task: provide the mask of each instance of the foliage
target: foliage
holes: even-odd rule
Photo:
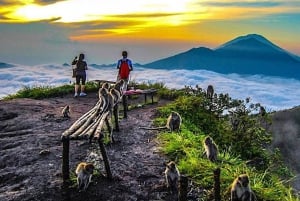
[[[273,200],[298,201],[299,199],[295,197],[293,190],[289,187],[289,182],[292,177],[290,170],[285,166],[278,150],[268,151],[267,149],[271,141],[271,134],[267,132],[267,128],[270,124],[270,119],[268,115],[261,112],[262,108],[261,104],[252,104],[249,99],[243,100],[234,100],[227,94],[215,94],[210,100],[206,95],[206,91],[197,86],[194,88],[187,86],[183,89],[177,90],[173,89],[169,89],[162,83],[143,83],[138,85],[140,89],[149,89],[153,88],[157,89],[160,97],[175,100],[165,107],[159,108],[160,116],[153,122],[157,125],[164,125],[167,117],[171,111],[176,111],[180,113],[183,120],[183,124],[180,133],[173,133],[163,132],[159,137],[161,144],[161,150],[172,160],[176,162],[181,173],[187,175],[192,179],[194,183],[208,190],[213,188],[213,172],[217,167],[221,167],[221,189],[223,200],[228,200],[230,185],[235,177],[243,173],[247,173],[250,177],[252,187],[259,200]],[[57,87],[41,86],[29,87],[25,87],[15,94],[6,97],[3,99],[26,98],[32,98],[39,99],[58,96],[62,96],[73,92],[75,86],[71,85],[64,85]],[[202,142],[207,135],[211,136],[217,144],[219,149],[219,160],[215,163],[210,162],[203,156],[204,148]],[[96,83],[90,82],[85,86],[88,92],[96,91],[98,87]],[[76,175],[71,175],[72,184],[76,185]],[[203,200],[212,200],[207,195],[203,195]],[[137,82],[132,84],[138,86]]]
[[[173,100],[178,97],[184,94],[182,90],[172,89],[167,88],[163,82],[154,83],[148,82],[137,83],[136,81],[132,81],[129,83],[129,87],[132,87],[140,89],[157,89],[157,93],[160,98],[169,99],[169,100]]]
[[[212,99],[207,98],[205,91],[197,86],[194,88],[186,86],[183,90],[185,95],[179,97],[170,104],[159,109],[160,117],[155,120],[155,124],[160,125],[165,124],[164,120],[172,110],[176,111],[181,114],[183,121],[182,129],[180,133],[173,133],[163,132],[159,137],[161,144],[161,150],[172,160],[176,162],[181,173],[188,175],[195,183],[208,190],[213,188],[213,172],[217,167],[221,167],[221,188],[223,199],[228,201],[230,194],[230,186],[235,177],[243,173],[247,173],[250,177],[252,189],[260,200],[297,200],[293,194],[291,189],[288,185],[288,181],[292,176],[291,172],[285,167],[278,150],[271,151],[267,149],[271,141],[271,134],[267,132],[266,128],[270,123],[270,119],[267,114],[263,113],[261,104],[252,104],[249,98],[245,100],[235,100],[230,98],[228,94],[214,94]],[[220,152],[218,161],[215,163],[210,162],[203,156],[204,148],[202,142],[207,135],[211,136],[218,146]],[[208,196],[205,200],[211,200]]]
[[[133,80],[129,82],[129,87],[132,87],[144,90],[145,89],[158,89],[158,90],[162,89],[166,89],[165,83],[161,82],[152,83],[148,81],[149,82],[145,82],[139,83]]]
[[[61,97],[68,94],[73,93],[74,89],[74,85],[68,84],[66,85],[58,86],[54,87],[50,86],[35,86],[31,87],[25,86],[15,94],[9,95],[5,97],[4,96],[4,100],[9,100],[19,98],[24,98],[41,99],[53,97],[57,97],[61,96]],[[97,90],[97,84],[93,82],[87,82],[86,85],[86,91],[88,92],[92,92]]]

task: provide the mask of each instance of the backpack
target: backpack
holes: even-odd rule
[[[128,64],[127,59],[125,60],[121,60],[121,64],[119,70],[119,78],[122,79],[128,79],[130,71],[130,68]]]

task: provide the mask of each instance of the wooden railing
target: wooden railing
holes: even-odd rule
[[[82,140],[97,141],[99,145],[101,153],[104,163],[107,177],[110,179],[112,178],[109,161],[107,156],[105,147],[103,142],[104,134],[103,136],[103,129],[105,124],[110,136],[111,142],[114,142],[113,133],[113,125],[111,125],[111,122],[115,122],[115,130],[118,131],[120,130],[119,125],[119,104],[122,103],[123,105],[124,118],[127,118],[128,104],[128,96],[139,94],[145,94],[145,103],[146,101],[146,96],[151,94],[152,102],[153,104],[153,97],[155,93],[156,95],[156,90],[152,89],[146,90],[127,90],[127,84],[122,80],[117,82],[117,83],[109,81],[101,80],[96,80],[99,87],[99,99],[93,108],[92,108],[84,114],[77,120],[67,129],[63,132],[61,136],[63,147],[62,171],[63,181],[64,185],[68,185],[69,177],[69,149],[71,140]],[[106,88],[104,91],[104,95],[100,93],[102,89],[106,86],[106,83],[114,86],[113,88],[120,94],[114,97]],[[111,121],[112,119],[114,116],[114,121]],[[113,101],[110,100],[113,98]],[[113,103],[113,105],[109,105]]]

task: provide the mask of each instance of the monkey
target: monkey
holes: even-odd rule
[[[109,84],[106,82],[105,81],[102,85],[102,89],[103,88],[109,89]]]
[[[95,168],[93,164],[91,163],[82,162],[78,164],[75,172],[77,176],[77,178],[78,190],[81,191],[81,190],[86,191],[89,185],[90,184],[94,169]]]
[[[112,113],[114,105],[114,98],[110,92],[109,93],[108,89],[104,88],[100,88],[98,93],[99,97],[99,99],[105,98],[106,103],[108,104],[108,108],[111,113]]]
[[[233,182],[231,188],[231,201],[253,201],[257,200],[255,195],[250,186],[250,182],[249,178],[247,174],[240,174]]]
[[[264,107],[262,106],[260,106],[260,110],[259,113],[261,116],[265,116],[266,115],[266,111]]]
[[[103,98],[104,97],[108,94],[108,90],[105,88],[101,87],[100,89],[99,87],[98,93],[99,99]]]
[[[62,114],[64,118],[70,118],[69,113],[70,115],[70,109],[69,105],[66,105],[62,110]]]
[[[120,96],[121,96],[119,91],[114,88],[111,88],[110,91],[111,96],[112,95],[114,99],[114,103],[116,103],[120,101]]]
[[[214,93],[214,89],[212,85],[208,85],[207,90],[207,94],[206,94],[208,99],[212,100]]]
[[[125,81],[124,80],[120,80],[115,84],[114,88],[119,91],[120,94],[122,94],[123,88]]]
[[[205,147],[205,152],[204,155],[205,153],[207,157],[211,162],[215,162],[217,161],[218,151],[217,145],[215,143],[211,137],[207,136],[204,140],[203,143],[204,149]]]
[[[180,130],[181,122],[182,124],[182,119],[180,115],[178,115],[180,114],[174,111],[172,111],[167,120],[167,125],[166,125],[169,130],[170,128],[171,133],[172,132],[176,130],[178,131]]]
[[[166,166],[166,168],[164,172],[167,186],[167,188],[171,190],[171,192],[178,192],[178,182],[180,177],[180,173],[174,161],[170,161],[170,162],[165,164]]]
[[[114,96],[107,90],[109,89],[104,88],[100,88],[98,94],[99,92],[99,100],[103,100],[104,105],[102,105],[102,111],[109,111],[109,117],[105,120],[108,127],[110,131],[110,136],[111,142],[114,142],[113,134],[113,130],[111,124],[112,120],[112,116],[114,108],[115,101],[114,100]]]
[[[174,111],[173,110],[169,116],[168,115],[166,126],[160,127],[151,128],[147,127],[139,127],[140,129],[153,130],[169,129],[170,131],[171,132],[176,131],[180,131],[181,123],[182,123],[182,119],[179,113],[178,113]]]

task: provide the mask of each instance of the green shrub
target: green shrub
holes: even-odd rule
[[[174,133],[164,132],[159,135],[159,140],[161,143],[161,150],[172,160],[176,162],[181,173],[187,175],[195,183],[211,193],[213,186],[213,172],[218,166],[221,170],[221,188],[223,200],[228,200],[230,196],[230,186],[234,179],[240,174],[247,173],[250,177],[252,187],[259,200],[298,200],[289,186],[289,179],[294,175],[285,167],[279,152],[275,150],[271,151],[267,149],[271,141],[271,134],[262,126],[262,122],[269,123],[268,115],[262,116],[259,112],[260,104],[256,104],[250,103],[250,98],[244,101],[231,99],[228,94],[215,94],[212,100],[208,100],[203,90],[199,88],[186,87],[183,91],[185,95],[180,96],[171,103],[166,106],[159,109],[159,118],[154,122],[159,125],[163,125],[168,114],[174,110],[181,114],[183,121],[182,129],[180,133]],[[203,156],[204,148],[202,142],[207,135],[211,136],[217,144],[220,152],[218,161],[214,164]],[[202,200],[212,200],[211,196],[207,195]]]
[[[74,92],[74,85],[72,84],[65,84],[67,85],[57,86],[36,86],[30,87],[26,86],[24,87],[15,94],[9,95],[3,98],[5,100],[9,100],[19,98],[24,98],[41,99],[53,97],[61,97],[63,96]],[[86,85],[86,91],[89,92],[93,92],[97,91],[98,87],[96,83],[92,82],[87,82]]]

